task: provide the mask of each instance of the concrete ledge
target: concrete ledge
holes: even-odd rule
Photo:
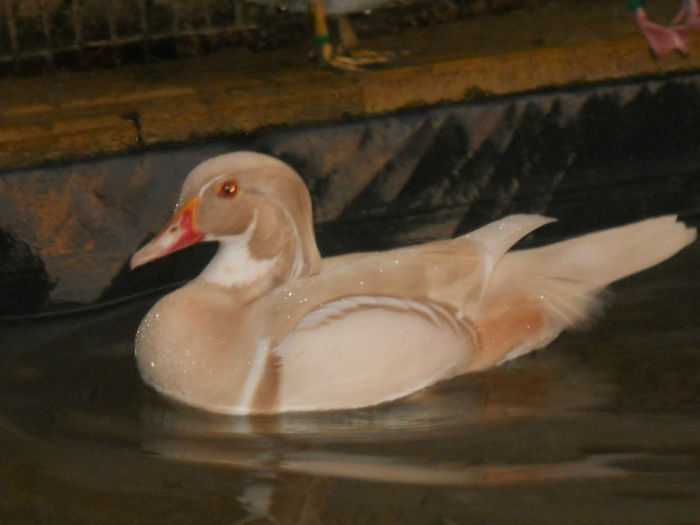
[[[693,34],[689,57],[675,56],[654,60],[621,2],[589,6],[583,12],[579,3],[562,1],[500,16],[488,16],[414,30],[366,41],[367,46],[383,49],[402,47],[415,52],[387,69],[355,73],[327,70],[305,60],[305,48],[258,54],[245,50],[226,50],[207,57],[125,68],[22,79],[8,78],[0,81],[0,170],[142,149],[152,145],[250,133],[265,128],[338,121],[388,113],[410,107],[430,105],[641,76],[657,76],[700,69],[700,36]],[[675,1],[659,0],[656,10],[670,9],[674,9]]]
[[[506,95],[547,88],[554,88],[580,84],[614,80],[644,75],[653,75],[690,70],[700,67],[700,58],[670,57],[661,62],[654,61],[638,37],[626,38],[490,56],[442,61],[426,66],[407,67],[358,76],[358,81],[362,88],[362,103],[365,114],[380,114],[410,106],[429,105],[461,101],[478,97]]]
[[[203,159],[242,148],[265,152],[287,161],[302,174],[311,192],[318,243],[324,255],[381,249],[459,235],[509,213],[540,213],[561,219],[535,235],[559,238],[663,214],[679,213],[684,221],[698,225],[700,188],[700,74],[658,80],[647,79],[506,97],[397,113],[386,117],[262,132],[248,138],[234,136],[206,143],[183,144],[67,163],[4,171],[0,180],[0,315],[22,315],[114,300],[191,278],[198,273],[212,254],[210,245],[187,250],[135,271],[128,270],[128,260],[135,249],[165,225],[186,173]],[[221,101],[198,100],[197,112],[226,126],[227,113],[216,114]],[[195,97],[174,95],[171,107],[181,103],[183,119],[197,114],[185,103]],[[286,110],[285,99],[298,104],[300,99],[280,95],[270,113]],[[245,92],[237,102],[232,91],[230,101],[245,112]],[[161,123],[178,133],[179,121]],[[303,106],[310,113],[314,105]]]

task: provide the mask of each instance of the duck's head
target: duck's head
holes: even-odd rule
[[[134,268],[201,241],[218,241],[229,247],[247,249],[249,256],[256,260],[267,261],[281,257],[288,259],[287,278],[313,274],[318,271],[321,262],[314,238],[310,195],[302,179],[290,166],[270,156],[251,152],[237,152],[209,159],[192,170],[184,182],[174,214],[161,233],[133,255],[130,267]]]

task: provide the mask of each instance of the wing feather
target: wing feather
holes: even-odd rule
[[[440,380],[455,376],[467,370],[474,348],[479,342],[470,322],[457,318],[453,308],[432,302],[386,296],[355,295],[342,298],[323,305],[304,316],[293,331],[274,349],[281,361],[281,401],[283,410],[330,409],[350,408],[375,404],[405,396]],[[314,382],[308,382],[307,377],[314,377]]]

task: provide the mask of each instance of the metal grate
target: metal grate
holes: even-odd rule
[[[38,66],[107,65],[142,59],[148,56],[195,54],[202,52],[202,48],[213,48],[241,42],[248,31],[259,29],[273,16],[282,24],[306,24],[306,16],[282,13],[277,9],[248,3],[241,0],[0,0],[0,64],[6,72],[13,69],[32,69]]]
[[[143,61],[149,58],[169,58],[204,54],[216,48],[243,45],[257,50],[274,48],[308,39],[310,23],[307,13],[295,13],[242,0],[0,0],[0,74],[37,72],[49,68],[82,69]],[[385,8],[373,12],[364,25],[372,32],[381,32],[388,27],[425,25],[471,15],[482,10],[478,6],[495,0],[396,0]],[[532,0],[504,0],[522,5]]]

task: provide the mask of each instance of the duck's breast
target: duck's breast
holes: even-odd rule
[[[191,405],[218,412],[238,413],[241,396],[257,349],[262,339],[260,325],[249,313],[229,301],[223,300],[209,290],[200,290],[197,285],[191,284],[164,297],[151,309],[139,327],[136,340],[136,356],[139,370],[145,382],[166,396]]]

